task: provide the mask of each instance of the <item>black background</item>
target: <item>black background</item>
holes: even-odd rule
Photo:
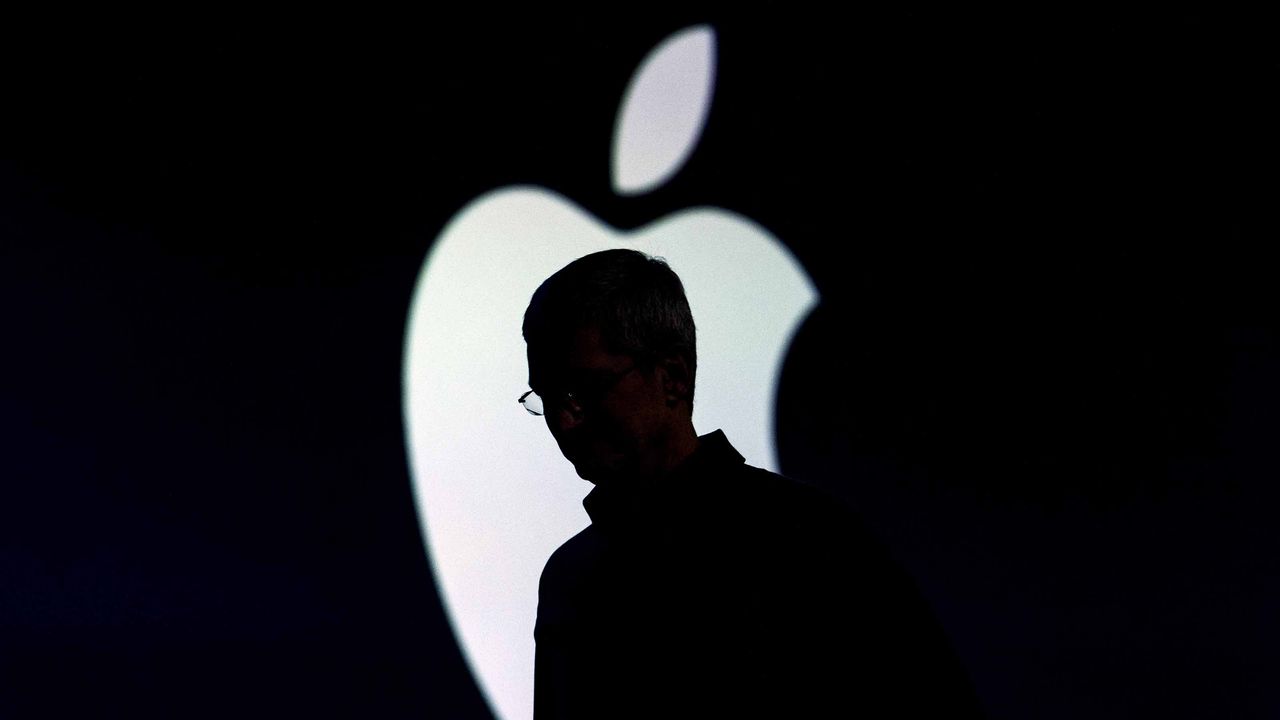
[[[0,108],[0,431],[0,716],[186,717],[279,712],[317,717],[487,717],[488,711],[461,658],[437,599],[414,513],[401,424],[400,363],[409,298],[431,240],[470,198],[512,182],[548,186],[618,227],[637,227],[688,205],[718,205],[754,218],[788,244],[818,284],[823,300],[789,355],[778,407],[783,470],[847,498],[913,574],[945,623],[992,718],[1262,717],[1280,714],[1275,505],[1277,405],[1274,243],[1280,58],[1262,18],[1203,15],[1102,16],[853,12],[841,20],[780,3],[753,10],[698,7],[549,15],[496,9],[464,14],[76,15],[4,22]],[[638,62],[666,35],[695,22],[712,22],[719,38],[718,88],[702,143],[669,184],[639,199],[611,193],[608,154],[619,100]]]

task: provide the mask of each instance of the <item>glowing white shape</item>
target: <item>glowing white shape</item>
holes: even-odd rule
[[[712,28],[704,25],[685,29],[673,35],[652,51],[636,71],[619,111],[613,146],[613,183],[615,191],[623,195],[635,195],[647,192],[664,183],[681,168],[697,144],[711,104],[715,78],[715,37]]]
[[[777,382],[793,334],[817,301],[817,291],[790,251],[758,224],[722,209],[688,209],[630,233],[615,231],[547,189],[514,187],[495,191],[473,201],[450,222],[427,255],[410,308],[403,371],[405,424],[416,507],[436,582],[460,645],[482,690],[498,718],[529,718],[532,714],[534,655],[533,633],[540,571],[554,549],[590,522],[580,502],[591,486],[577,477],[540,419],[527,415],[515,400],[527,387],[527,369],[521,323],[528,300],[541,281],[580,256],[612,247],[630,247],[665,258],[682,278],[699,333],[694,425],[702,434],[720,427],[751,464],[777,470],[773,422]]]

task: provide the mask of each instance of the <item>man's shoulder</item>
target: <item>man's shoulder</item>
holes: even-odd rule
[[[603,548],[598,528],[593,525],[589,525],[561,544],[549,557],[542,572],[540,583],[544,588],[550,585],[558,585],[570,579],[580,576],[584,569],[595,565],[600,559]]]
[[[733,480],[732,492],[748,511],[761,512],[799,522],[821,520],[845,523],[855,521],[855,514],[843,501],[817,485],[795,479],[765,469],[743,464]]]

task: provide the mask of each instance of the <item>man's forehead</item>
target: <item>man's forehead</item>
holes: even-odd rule
[[[605,349],[602,334],[597,326],[585,326],[559,338],[528,345],[527,354],[531,384],[538,382],[548,384],[593,371],[611,368],[626,361],[626,356],[614,354]]]
[[[569,364],[585,360],[592,360],[610,355],[605,349],[601,332],[596,326],[585,326],[572,331],[566,331],[542,338],[535,343],[530,343],[527,348],[530,359],[537,359],[539,363]]]

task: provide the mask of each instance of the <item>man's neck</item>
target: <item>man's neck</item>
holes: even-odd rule
[[[681,464],[697,451],[700,441],[692,423],[688,423],[678,437],[677,445],[678,450],[672,453],[674,461],[668,468],[668,472]]]
[[[691,422],[687,421],[676,426],[668,437],[663,452],[659,457],[648,478],[651,482],[667,475],[686,461],[699,447],[699,438]]]

